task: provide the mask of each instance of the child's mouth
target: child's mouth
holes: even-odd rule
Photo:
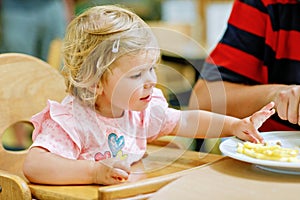
[[[141,98],[140,99],[140,100],[145,101],[150,101],[151,99],[151,95],[148,95],[148,96]]]

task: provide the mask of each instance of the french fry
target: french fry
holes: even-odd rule
[[[299,153],[299,149],[288,148],[284,148],[279,145],[280,144],[270,145],[266,143],[265,144],[261,144],[261,143],[257,144],[249,142],[245,142],[243,143],[238,143],[237,150],[237,152],[254,158],[265,160],[270,160],[286,162],[298,162],[299,160],[297,157]]]

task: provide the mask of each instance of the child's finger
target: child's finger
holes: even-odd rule
[[[113,179],[114,178],[117,182],[123,182],[127,180],[128,180],[129,175],[126,171],[116,168],[114,168],[111,175]]]
[[[247,134],[250,139],[249,141],[253,142],[254,143],[263,143],[264,141],[263,137],[260,135],[258,131],[254,130],[251,132],[253,133]]]
[[[267,106],[270,105],[269,103],[268,105],[259,111],[255,113],[250,117],[250,121],[252,122],[256,129],[257,129],[269,118],[275,113],[275,109],[273,107]]]
[[[239,138],[243,140],[248,141],[255,143],[261,143],[265,140],[263,138],[257,130],[253,125],[249,125],[247,129],[242,132],[244,133],[240,135]]]
[[[123,170],[129,174],[131,170],[130,164],[128,162],[124,161],[122,161],[114,163],[113,167],[115,168],[119,168],[119,169]]]
[[[259,110],[271,110],[273,107],[274,109],[275,103],[273,102],[271,102],[269,103]]]
[[[259,128],[262,124],[263,123],[275,113],[275,109],[271,109],[273,110],[262,110],[257,112],[251,117],[251,121],[256,124],[258,124],[254,127]]]

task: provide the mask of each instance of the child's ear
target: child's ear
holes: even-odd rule
[[[99,96],[100,95],[103,93],[103,86],[101,82],[101,80],[96,86],[96,92]]]
[[[92,86],[90,86],[88,90],[93,93],[97,93],[95,94],[100,95],[103,93],[103,87],[100,81],[99,83]]]

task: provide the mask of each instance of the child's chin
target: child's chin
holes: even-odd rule
[[[135,108],[135,109],[132,110],[137,111],[144,111],[149,105],[149,103],[148,103],[144,105],[142,105],[140,106]]]

